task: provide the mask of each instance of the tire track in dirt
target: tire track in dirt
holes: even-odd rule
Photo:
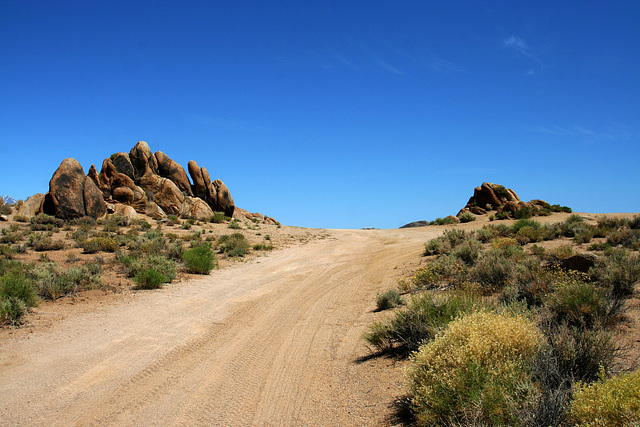
[[[127,303],[66,320],[48,331],[34,334],[31,339],[16,340],[0,346],[0,422],[4,425],[129,425],[133,424],[244,425],[379,425],[398,390],[398,383],[384,374],[372,374],[354,362],[366,352],[359,336],[370,319],[376,292],[395,284],[396,266],[416,259],[424,242],[438,232],[421,230],[335,231],[332,238],[276,252],[257,262],[230,267],[194,281],[173,285],[154,294],[143,294]]]

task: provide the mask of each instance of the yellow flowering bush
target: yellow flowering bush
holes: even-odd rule
[[[579,383],[574,392],[574,399],[570,407],[569,414],[570,419],[578,426],[583,427],[616,426],[635,426],[640,425],[640,371],[621,375],[612,378],[606,379],[602,369],[599,381],[586,385]]]
[[[445,330],[434,339],[425,344],[414,354],[411,365],[406,373],[410,389],[412,408],[420,425],[456,424],[468,425],[473,424],[501,424],[516,425],[521,423],[515,411],[535,405],[539,391],[533,382],[527,367],[542,346],[544,339],[542,334],[532,321],[522,317],[479,311],[467,315],[451,322]]]

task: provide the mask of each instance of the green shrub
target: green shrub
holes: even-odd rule
[[[137,285],[138,289],[146,289],[148,290],[161,288],[164,283],[169,282],[168,277],[156,270],[152,268],[147,268],[139,271],[134,275],[134,280]]]
[[[451,248],[450,244],[443,239],[442,237],[438,237],[430,240],[425,244],[425,248],[424,255],[432,255],[448,253],[450,252]]]
[[[472,278],[483,286],[487,291],[492,292],[501,289],[509,282],[512,277],[513,271],[513,263],[499,250],[493,249],[483,253],[479,258],[475,265],[470,272]]]
[[[218,248],[221,252],[225,253],[228,257],[242,257],[247,254],[250,246],[248,242],[244,236],[240,233],[232,233],[234,234],[220,236],[217,242]]]
[[[534,208],[529,206],[525,206],[516,211],[515,216],[516,219],[526,219],[530,218],[535,215],[538,211]]]
[[[20,272],[12,271],[0,277],[0,324],[9,323],[16,324],[20,323],[22,317],[27,311],[29,307],[35,307],[38,303],[38,299],[36,291],[31,282],[25,274]]]
[[[239,220],[235,219],[233,219],[229,224],[229,228],[234,229],[242,229],[242,226]]]
[[[376,304],[377,306],[377,310],[380,311],[396,307],[403,304],[402,298],[398,292],[394,289],[390,289],[385,292],[377,294]]]
[[[538,391],[528,370],[528,366],[536,356],[543,343],[543,336],[535,325],[525,318],[487,312],[474,312],[451,322],[446,329],[433,340],[424,344],[413,357],[411,365],[407,372],[411,398],[411,406],[419,425],[521,425],[519,414],[524,408],[534,406],[538,396]]]
[[[208,274],[216,266],[217,262],[215,255],[211,250],[210,244],[201,244],[185,251],[182,256],[184,262],[189,272],[199,274]]]
[[[640,257],[636,254],[631,254],[624,250],[615,250],[608,252],[607,256],[600,258],[594,267],[590,271],[591,278],[601,286],[606,289],[615,297],[624,298],[632,295],[635,288],[635,284],[640,278]]]
[[[162,255],[149,255],[143,256],[129,255],[121,258],[120,261],[124,266],[129,277],[135,277],[140,271],[145,270],[153,269],[163,274],[167,278],[166,282],[171,282],[176,276],[176,263]]]
[[[208,220],[212,223],[222,223],[226,221],[230,220],[230,218],[225,216],[224,212],[214,212],[212,216]]]
[[[256,250],[269,251],[274,249],[273,245],[272,244],[261,243],[253,245],[253,249]]]
[[[479,299],[466,295],[456,295],[443,299],[436,300],[430,295],[425,293],[411,298],[410,303],[404,308],[397,311],[391,319],[383,322],[375,322],[370,325],[367,332],[363,334],[363,339],[381,352],[385,352],[393,350],[401,354],[405,354],[417,350],[423,341],[433,339],[440,330],[459,315],[481,307],[482,303]]]
[[[574,399],[570,406],[569,413],[570,419],[577,426],[582,427],[631,426],[640,425],[640,371],[624,374],[607,379],[603,370],[598,381],[591,384],[578,384],[574,391]]]
[[[478,258],[480,251],[482,248],[481,243],[474,239],[470,239],[464,243],[459,245],[451,251],[451,256],[459,259],[463,262],[468,266],[473,266]]]
[[[51,230],[59,228],[64,225],[64,220],[60,219],[53,216],[42,213],[40,213],[30,219],[31,229],[35,231],[44,230]]]
[[[458,216],[458,220],[459,219],[461,223],[465,223],[474,221],[477,219],[475,215],[473,213],[469,212],[464,212]]]
[[[569,325],[576,326],[583,328],[591,328],[605,321],[608,306],[603,289],[596,287],[595,285],[578,280],[560,287],[550,294],[548,304],[550,308],[561,321],[567,321]]]
[[[28,245],[38,252],[60,250],[64,248],[64,242],[57,240],[53,240],[51,237],[41,233],[33,233],[29,235],[29,236],[27,241]]]
[[[59,269],[55,263],[48,262],[38,265],[32,270],[31,275],[40,295],[44,298],[54,300],[68,294],[73,294],[79,291],[95,288],[101,286],[101,268],[99,263],[90,263],[80,267],[75,267],[65,270]]]
[[[456,219],[452,217],[441,218],[439,217],[429,223],[431,225],[449,225],[457,223]]]
[[[107,252],[114,252],[119,249],[119,245],[116,239],[112,237],[97,237],[92,239],[84,241],[82,244],[82,246],[84,253],[95,253],[100,251]]]
[[[486,243],[490,241],[495,237],[495,233],[493,229],[489,227],[485,226],[482,226],[484,227],[475,231],[475,238],[481,242]]]
[[[444,240],[449,242],[451,248],[455,248],[457,245],[461,244],[467,240],[469,236],[464,230],[456,229],[451,229],[449,230],[445,230],[443,233]]]
[[[416,290],[424,290],[431,289],[438,286],[442,282],[443,278],[442,274],[443,270],[441,265],[433,263],[431,263],[415,271],[409,280],[403,281],[405,290],[409,291]]]

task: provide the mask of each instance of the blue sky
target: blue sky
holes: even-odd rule
[[[127,152],[139,140],[146,140],[153,151],[161,150],[184,166],[191,158],[227,184],[238,207],[267,214],[288,225],[335,228],[393,228],[412,221],[455,214],[484,180],[512,187],[523,199],[540,198],[587,212],[638,212],[640,175],[640,2],[636,1],[286,1],[0,1],[0,193],[20,198],[47,191],[50,177],[65,157],[76,157],[86,170],[118,150]]]

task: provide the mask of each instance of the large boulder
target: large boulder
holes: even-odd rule
[[[131,150],[129,154],[130,160],[133,166],[136,178],[144,175],[148,169],[157,174],[158,172],[158,166],[156,158],[151,151],[148,145],[145,141],[139,141]]]
[[[187,196],[184,201],[182,210],[181,215],[184,218],[190,218],[200,220],[206,220],[210,218],[213,214],[211,207],[204,201],[197,197],[191,197]]]
[[[213,184],[216,190],[217,198],[217,203],[216,210],[224,212],[226,216],[232,217],[235,207],[233,199],[227,187],[222,181],[218,179],[213,182]]]
[[[183,204],[185,197],[173,181],[166,178],[161,178],[158,192],[155,195],[154,201],[158,204],[167,215],[181,215],[183,208]]]
[[[190,182],[184,169],[178,163],[171,159],[161,151],[157,151],[155,154],[158,166],[159,175],[173,181],[182,192],[189,196],[193,195]]]
[[[18,210],[17,215],[28,218],[30,218],[36,215],[41,212],[42,205],[45,195],[41,193],[38,193],[28,198],[26,201],[25,200]]]
[[[591,267],[595,266],[598,260],[598,256],[592,253],[586,252],[582,252],[584,253],[579,253],[559,261],[559,266],[564,269],[571,270],[587,273]]]
[[[519,202],[520,200],[516,193],[512,190],[506,188],[502,185],[484,182],[481,186],[474,189],[474,195],[469,200],[465,208],[469,209],[472,207],[479,207],[485,210],[496,210],[502,205],[508,202]]]
[[[86,176],[81,166],[77,160],[68,158],[63,161],[50,180],[49,191],[45,196],[43,203],[43,211],[59,218],[69,219],[87,216],[98,218],[106,213],[106,205],[101,191],[90,177]]]

